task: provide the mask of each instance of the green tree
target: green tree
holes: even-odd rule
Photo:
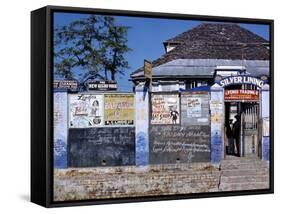
[[[104,73],[104,78],[108,80],[108,72],[110,72],[112,80],[115,80],[117,74],[121,74],[124,75],[124,70],[129,67],[124,55],[130,50],[127,45],[127,32],[129,27],[116,24],[114,17],[92,15],[87,18],[74,21],[66,25],[56,28],[54,34],[55,32],[54,40],[55,74],[61,75],[65,78],[70,78],[74,76],[74,70],[79,69],[84,74],[83,78],[93,75]]]
[[[105,26],[107,30],[106,34],[106,38],[102,40],[101,51],[103,53],[102,57],[103,65],[104,65],[105,77],[107,80],[107,72],[109,71],[111,74],[111,79],[115,81],[115,75],[118,73],[124,75],[124,68],[129,68],[128,63],[124,57],[125,53],[131,50],[127,46],[127,37],[126,39],[128,27],[114,25],[114,18],[112,17],[105,17]]]

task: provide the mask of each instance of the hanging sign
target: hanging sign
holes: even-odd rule
[[[144,60],[144,75],[146,78],[151,80],[152,78],[152,63],[146,60]]]
[[[152,63],[146,60],[144,60],[144,75],[146,79],[146,87],[147,85],[149,89],[151,92],[152,86]]]

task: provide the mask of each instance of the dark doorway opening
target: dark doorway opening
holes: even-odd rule
[[[259,102],[225,102],[225,155],[232,155],[240,157],[249,156],[258,156],[260,148],[259,143],[259,137],[258,133],[259,127]]]

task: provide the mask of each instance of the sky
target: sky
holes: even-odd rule
[[[130,73],[143,66],[144,59],[151,61],[155,60],[165,53],[163,42],[166,40],[171,38],[200,24],[205,21],[183,20],[157,18],[131,17],[121,16],[114,16],[117,24],[119,25],[129,26],[127,37],[128,41],[127,45],[133,51],[126,53],[125,57],[129,64],[129,68],[125,70],[125,76],[119,75],[116,78],[118,86],[118,91],[132,91],[133,83],[129,81]],[[75,20],[88,17],[88,14],[55,12],[54,15],[54,27],[66,25]],[[243,27],[268,40],[269,40],[269,25],[251,24],[238,23]]]

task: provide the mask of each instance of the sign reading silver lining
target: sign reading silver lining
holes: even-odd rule
[[[228,85],[245,84],[250,84],[255,85],[260,88],[263,87],[264,83],[264,81],[255,77],[249,76],[231,76],[220,80],[218,83],[223,87],[230,86]]]

